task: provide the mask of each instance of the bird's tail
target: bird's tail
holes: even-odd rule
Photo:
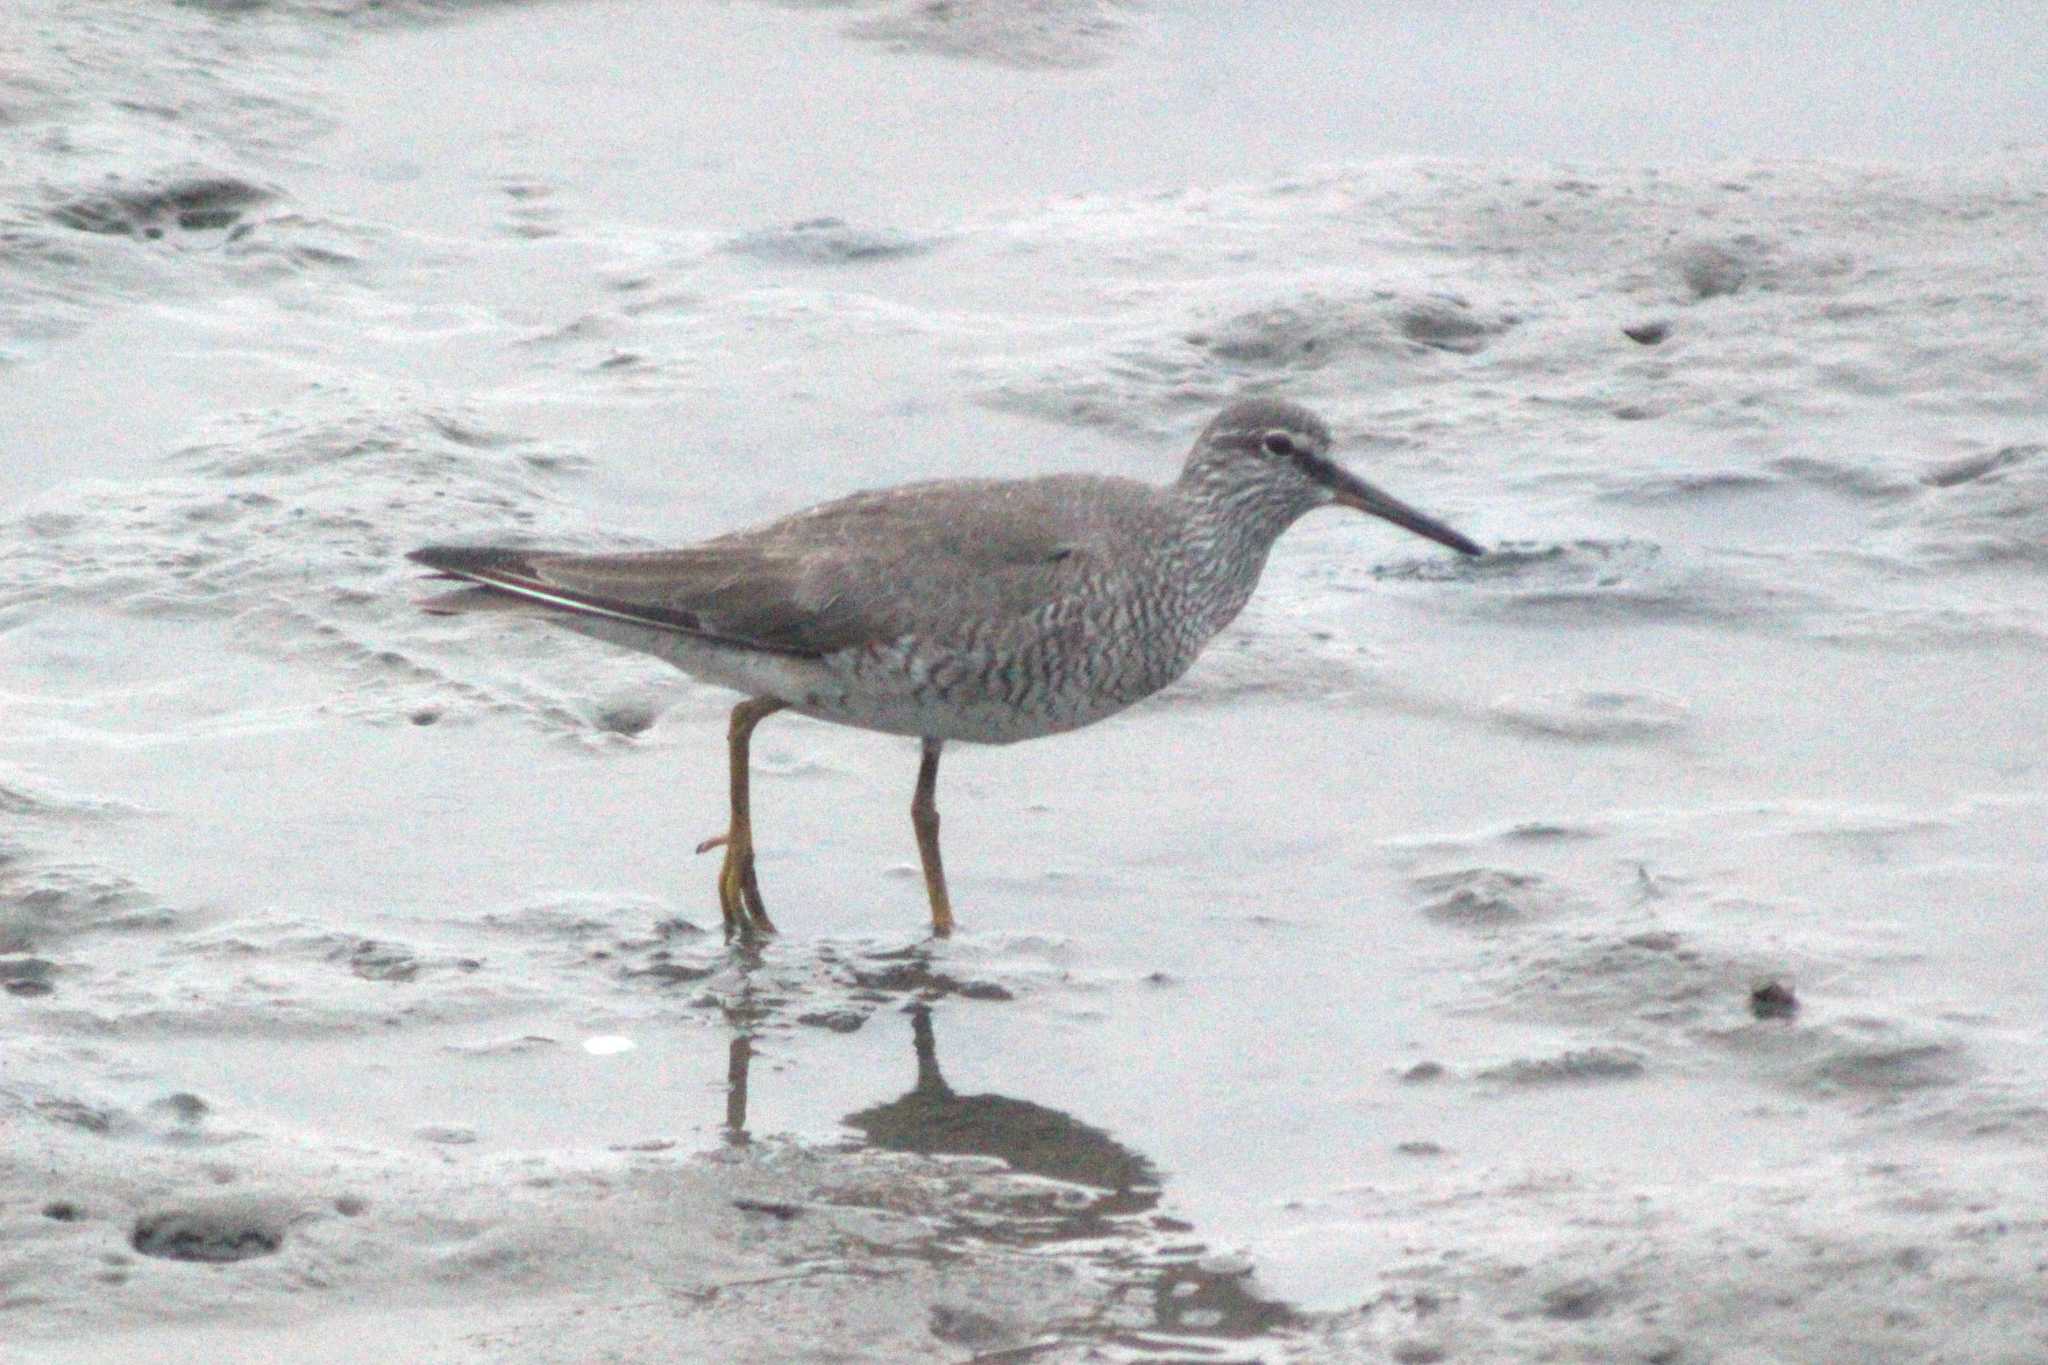
[[[420,600],[419,607],[430,614],[447,615],[495,611],[523,614],[545,614],[549,605],[529,595],[543,586],[527,551],[502,547],[430,546],[411,551],[406,558],[433,571],[434,578],[463,581],[473,585]]]

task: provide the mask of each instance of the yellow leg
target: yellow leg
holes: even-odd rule
[[[951,935],[955,923],[945,883],[939,843],[939,816],[935,801],[938,764],[943,741],[926,737],[911,813],[922,862],[923,872],[931,907],[933,935],[943,939]]]
[[[774,699],[750,699],[734,707],[729,726],[730,798],[730,830],[723,840],[725,853],[718,884],[726,938],[776,932],[763,904],[755,875],[749,799],[749,744],[754,727],[787,704]]]

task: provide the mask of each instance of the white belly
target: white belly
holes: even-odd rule
[[[1140,668],[1136,661],[1104,656],[1077,661],[1072,675],[1035,668],[1029,656],[999,668],[984,657],[923,649],[909,639],[813,659],[709,642],[700,638],[595,618],[556,618],[582,633],[658,656],[696,678],[752,697],[773,698],[818,719],[881,732],[987,744],[1005,744],[1075,729],[1122,710],[1178,677],[1193,657]]]

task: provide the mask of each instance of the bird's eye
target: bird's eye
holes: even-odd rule
[[[1262,443],[1264,449],[1272,455],[1285,457],[1297,454],[1297,448],[1289,436],[1285,432],[1275,431],[1267,434]]]

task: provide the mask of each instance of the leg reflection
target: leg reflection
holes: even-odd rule
[[[751,1035],[739,1034],[732,1039],[729,1050],[725,1126],[725,1138],[728,1145],[736,1147],[748,1145],[750,1138],[747,1127],[748,1077],[753,1048]]]

